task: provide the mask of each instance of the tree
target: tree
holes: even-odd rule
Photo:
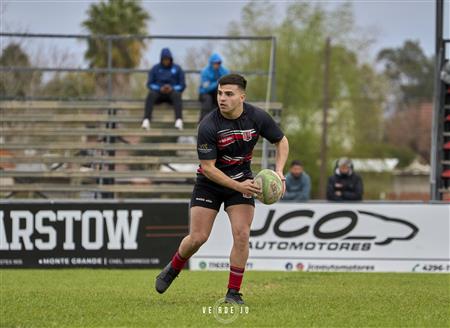
[[[405,110],[395,113],[386,123],[386,138],[389,143],[398,147],[402,147],[410,150],[427,162],[430,160],[432,115],[432,103],[427,103],[425,104],[414,105]]]
[[[386,48],[381,50],[377,56],[377,61],[384,65],[384,74],[393,86],[392,90],[397,101],[397,108],[400,109],[408,108],[410,104],[425,102],[431,102],[433,94],[433,83],[434,59],[432,56],[428,57],[425,55],[418,41],[406,40],[402,47],[394,48]]]
[[[92,4],[88,11],[88,18],[82,24],[92,35],[127,35],[132,34],[143,35],[147,34],[147,24],[151,17],[140,5],[140,1],[128,0],[109,0],[106,2],[101,2],[97,4]],[[139,65],[142,54],[146,46],[142,40],[134,39],[128,39],[126,40],[114,40],[112,44],[112,67],[121,68],[133,68]],[[106,40],[93,38],[88,40],[88,48],[85,54],[85,58],[89,61],[91,67],[97,67],[104,68],[108,66],[108,45]],[[114,74],[114,85],[124,86],[128,84],[128,75],[118,74]],[[101,87],[105,87],[104,80]]]
[[[370,65],[360,60],[362,51],[372,41],[359,32],[354,22],[351,5],[346,3],[331,11],[327,11],[319,4],[296,2],[287,6],[284,18],[277,22],[273,20],[275,9],[270,2],[250,2],[244,9],[240,22],[232,22],[229,35],[275,35],[277,39],[276,72],[277,100],[283,103],[283,125],[290,141],[290,159],[299,158],[304,161],[306,170],[311,173],[314,186],[318,180],[318,166],[320,147],[323,74],[325,39],[330,36],[332,43],[331,50],[330,83],[331,105],[329,119],[329,166],[332,167],[332,159],[345,155],[356,155],[361,152],[370,158],[370,146],[382,143],[382,110],[384,87],[383,81]],[[270,43],[237,41],[228,47],[227,58],[235,59],[230,66],[235,70],[263,70],[269,66]],[[266,79],[259,77],[249,79],[248,93],[251,99],[265,99],[266,91]]]
[[[93,75],[89,73],[66,73],[64,74],[57,74],[49,81],[45,85],[42,89],[42,95],[46,95],[54,97],[67,98],[80,98],[92,96],[95,92],[95,79]]]
[[[213,42],[207,42],[200,47],[190,47],[187,51],[187,53],[184,59],[184,67],[191,69],[195,69],[201,71],[209,62],[209,58],[214,51],[215,47]],[[187,96],[188,99],[197,99],[199,92],[198,90],[200,79],[199,75],[187,74],[186,77],[186,83],[187,87],[184,92]],[[228,67],[227,65],[224,66]]]
[[[16,71],[14,72],[2,72],[0,82],[0,93],[5,96],[10,97],[24,97],[30,94],[33,85],[37,85],[40,83],[41,75],[40,73],[32,72],[22,72]],[[5,47],[0,58],[0,66],[9,67],[31,67],[29,57],[22,49],[18,43],[12,43]]]

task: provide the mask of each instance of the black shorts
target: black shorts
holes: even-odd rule
[[[198,177],[194,187],[190,204],[190,207],[198,206],[213,209],[219,211],[221,204],[224,203],[225,210],[229,206],[233,205],[244,204],[255,206],[255,202],[253,197],[248,198],[243,196],[243,194],[229,188],[220,185],[204,177]],[[250,178],[244,178],[242,181]]]

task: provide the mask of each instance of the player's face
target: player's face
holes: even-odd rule
[[[222,113],[232,113],[241,107],[245,99],[245,93],[236,85],[222,85],[224,86],[219,85],[218,90],[217,99],[219,107]]]

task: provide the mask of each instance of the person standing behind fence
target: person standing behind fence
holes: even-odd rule
[[[209,64],[201,71],[199,91],[199,97],[201,104],[201,112],[199,122],[203,119],[204,116],[210,112],[213,108],[218,106],[217,99],[217,94],[218,80],[223,76],[228,74],[229,70],[222,65],[222,59],[219,54],[215,53],[210,56],[209,60]]]
[[[293,160],[291,163],[289,172],[286,176],[286,191],[282,199],[284,201],[289,201],[296,202],[307,201],[310,199],[311,187],[311,180],[308,174],[304,171],[303,164],[298,160]]]
[[[328,180],[327,193],[327,199],[334,201],[358,201],[362,200],[363,194],[363,182],[360,176],[354,172],[353,164],[351,160],[347,158],[340,158],[336,163],[334,175],[330,176]]]
[[[181,67],[173,62],[173,57],[169,48],[163,48],[161,52],[160,63],[153,66],[148,75],[147,86],[149,90],[145,105],[145,112],[142,124],[143,129],[149,130],[152,117],[153,108],[155,104],[166,102],[170,103],[173,105],[175,112],[175,128],[182,130],[183,128],[182,113],[182,93],[186,87],[185,80],[185,74]]]

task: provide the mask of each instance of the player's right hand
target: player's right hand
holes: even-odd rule
[[[253,195],[258,194],[262,192],[261,188],[251,179],[247,179],[247,180],[240,182],[240,187],[238,191],[245,195]]]

